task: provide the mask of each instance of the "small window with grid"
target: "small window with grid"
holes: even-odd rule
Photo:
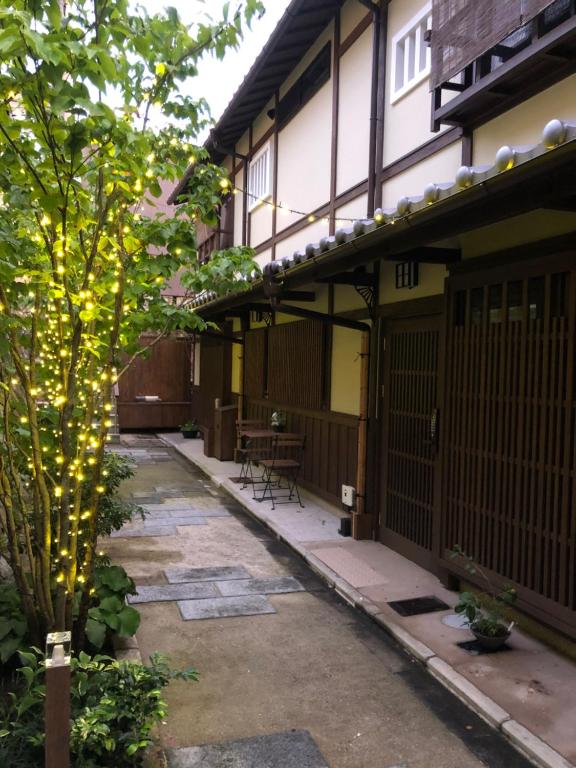
[[[427,32],[431,27],[432,16],[429,2],[418,14],[393,37],[392,42],[391,103],[395,102],[419,83],[429,76],[431,65],[431,55],[430,48],[427,42]]]
[[[254,156],[250,164],[249,173],[249,210],[254,209],[271,196],[271,147],[269,142]]]

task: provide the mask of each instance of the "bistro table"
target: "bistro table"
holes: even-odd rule
[[[271,429],[261,428],[247,428],[238,430],[239,437],[246,440],[246,445],[244,450],[246,451],[243,468],[239,477],[229,478],[235,482],[243,482],[242,489],[251,484],[253,492],[253,498],[257,500],[256,491],[256,485],[265,482],[265,480],[254,479],[252,469],[253,465],[258,463],[259,459],[271,458],[272,453],[272,449],[261,444],[264,441],[271,441],[275,438],[285,439],[288,440],[301,438],[301,433],[281,432]],[[259,447],[251,445],[252,441],[258,441]]]
[[[276,432],[268,428],[245,427],[247,428],[239,428],[237,433],[239,437],[245,444],[242,450],[245,452],[245,458],[242,464],[242,469],[239,476],[234,476],[229,479],[236,483],[242,483],[243,489],[249,484],[253,483],[253,479],[248,477],[248,470],[250,469],[251,459],[250,453],[253,448],[250,443],[255,440],[271,440]]]

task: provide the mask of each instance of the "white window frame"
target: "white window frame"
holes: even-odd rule
[[[250,160],[248,172],[248,191],[249,195],[248,210],[251,211],[260,206],[264,201],[269,200],[272,196],[272,145],[270,141],[258,150],[258,152]],[[262,159],[267,154],[267,163],[258,171],[258,164]],[[257,179],[254,179],[253,172],[259,174]]]
[[[429,77],[431,69],[431,50],[423,38],[422,32],[424,25],[426,29],[431,29],[431,19],[432,9],[430,1],[405,25],[393,36],[391,46],[392,52],[390,90],[390,102],[394,103],[418,85]],[[399,58],[399,50],[401,45],[405,45],[403,60],[404,68],[402,86],[397,89],[397,70]],[[414,72],[412,76],[409,75],[409,67],[412,54],[412,46],[416,49],[413,57],[414,65]],[[425,65],[423,69],[418,69],[418,64],[421,59],[421,51],[425,46]],[[409,50],[406,56],[406,46]]]

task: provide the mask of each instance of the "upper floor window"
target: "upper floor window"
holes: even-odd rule
[[[431,28],[432,12],[430,2],[392,38],[392,68],[391,99],[393,103],[416,85],[428,77],[430,73],[431,61],[430,49],[426,40],[426,32]]]
[[[271,186],[271,146],[269,141],[254,156],[250,164],[249,171],[249,184],[248,188],[250,200],[249,205],[250,210],[256,207],[264,200],[270,197],[272,193]]]

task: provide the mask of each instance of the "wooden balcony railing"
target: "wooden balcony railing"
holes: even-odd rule
[[[443,124],[473,127],[492,118],[576,71],[576,0],[506,0],[468,0],[456,3],[445,0],[434,0],[431,38],[432,56],[432,130],[437,131]]]

